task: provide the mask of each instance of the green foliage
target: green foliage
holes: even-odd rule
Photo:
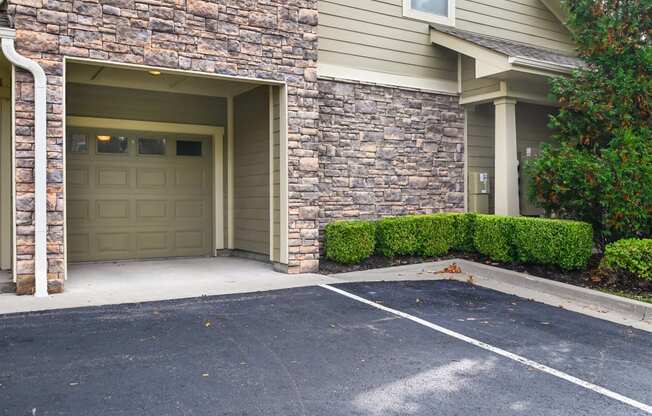
[[[500,262],[511,262],[516,260],[513,244],[514,228],[514,218],[510,217],[483,215],[478,215],[475,222],[474,244],[477,251],[495,261]]]
[[[366,221],[342,221],[328,224],[325,228],[325,255],[329,259],[342,264],[353,264],[361,262],[371,256],[374,252],[376,244],[376,226],[374,222]]]
[[[375,229],[375,246],[378,253],[387,257],[414,255],[426,257],[438,257],[448,254],[451,250],[471,252],[478,252],[497,262],[519,262],[558,266],[565,269],[580,269],[586,267],[592,251],[593,234],[591,225],[583,222],[534,218],[453,213],[447,214],[418,215],[386,218],[375,222],[336,222],[326,226],[326,254],[329,259],[342,263],[349,264],[364,260],[372,254],[374,245],[371,240]]]
[[[448,253],[454,240],[454,216],[435,214],[433,215],[419,216],[415,218],[417,225],[418,254],[425,257],[435,257],[445,255]]]
[[[447,214],[437,214],[440,215],[444,215],[450,217],[452,224],[450,248],[455,251],[464,252],[474,252],[475,250],[474,238],[475,230],[475,223],[477,215],[472,213],[465,214],[457,213],[451,213]]]
[[[455,239],[454,234],[454,215],[442,214],[434,214],[432,215],[420,215],[386,218],[379,221],[377,226],[378,250],[382,255],[389,257],[404,255],[419,255],[427,257],[436,257],[448,253]]]
[[[652,2],[636,0],[568,0],[564,2],[569,14],[568,24],[578,46],[578,53],[587,65],[568,76],[555,79],[552,84],[552,92],[560,104],[559,113],[550,119],[558,146],[543,148],[539,158],[528,165],[532,179],[531,199],[551,214],[590,222],[596,230],[599,244],[623,237],[651,235],[652,229],[652,144],[651,136],[652,42],[649,30],[652,25]]]
[[[582,222],[521,217],[508,217],[481,215],[476,218],[475,237],[475,244],[477,251],[495,261],[502,262],[516,262],[558,266],[564,269],[581,269],[586,267],[591,255],[593,244],[593,232],[590,224]]]
[[[608,244],[605,249],[605,253],[600,266],[601,268],[625,271],[632,274],[640,279],[644,279],[652,281],[652,239],[624,239]]]
[[[593,231],[590,224],[577,221],[566,221],[537,218],[516,218],[513,224],[514,230],[514,243],[516,260],[523,263],[531,263],[545,265],[555,265],[567,270],[586,268],[592,252],[593,244]]]
[[[377,221],[377,248],[379,253],[387,257],[392,257],[402,255],[414,255],[418,253],[419,244],[417,231],[418,225],[414,216],[404,216],[400,217],[390,217]]]

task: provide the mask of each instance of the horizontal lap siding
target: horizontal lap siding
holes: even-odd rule
[[[493,198],[495,178],[494,175],[494,152],[495,144],[494,139],[495,133],[494,112],[492,104],[484,104],[469,109],[467,113],[467,135],[468,157],[468,172],[486,172],[490,175],[491,193],[489,200],[489,211],[493,212],[494,203]]]
[[[281,214],[280,207],[280,136],[281,132],[280,129],[281,125],[280,114],[280,88],[274,86],[273,91],[273,155],[272,159],[273,167],[273,219],[273,247],[272,260],[277,262],[280,261],[280,248],[281,240],[280,231],[281,223],[280,218]]]
[[[484,104],[468,110],[467,116],[468,166],[468,172],[485,172],[489,173],[491,184],[491,194],[489,204],[491,212],[493,212],[494,200],[495,178],[494,174],[495,138],[494,110],[492,104]],[[551,132],[547,126],[550,114],[555,110],[550,107],[524,103],[518,103],[516,111],[517,147],[520,158],[528,147],[538,149],[542,143],[553,143]],[[525,195],[527,190],[522,189],[520,194]]]
[[[568,51],[573,51],[573,45],[568,31],[545,6],[538,0],[456,0],[456,27],[463,30],[507,39],[543,47]]]
[[[235,109],[234,152],[234,243],[236,249],[263,254],[269,254],[269,225],[269,176],[270,168],[269,145],[269,102],[268,93],[269,87],[260,87],[234,98],[234,104]]]
[[[429,38],[429,24],[402,17],[402,0],[383,1],[371,0],[320,0],[319,5],[319,62],[329,64],[389,74],[425,79],[455,80],[457,76],[456,71],[456,57],[452,52],[433,46]]]

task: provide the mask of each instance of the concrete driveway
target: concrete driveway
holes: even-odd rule
[[[256,293],[0,316],[0,415],[330,415],[652,415],[652,334],[464,283],[449,281],[411,281],[325,285]]]
[[[299,274],[291,275],[274,271],[271,265],[266,263],[234,257],[214,257],[212,258],[189,258],[137,261],[71,264],[68,269],[69,278],[66,280],[64,293],[50,296],[44,299],[31,296],[16,296],[10,293],[0,294],[0,314],[90,306],[143,302],[237,293],[272,290],[322,284],[336,282],[333,278],[315,274]]]

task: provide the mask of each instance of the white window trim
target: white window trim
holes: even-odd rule
[[[435,14],[414,10],[411,8],[411,4],[410,0],[403,0],[403,16],[432,23],[450,26],[455,26],[455,0],[448,0],[448,16],[440,16]]]

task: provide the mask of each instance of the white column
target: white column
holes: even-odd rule
[[[495,215],[519,216],[519,211],[518,162],[517,151],[516,120],[516,99],[504,97],[494,100],[495,112]]]

